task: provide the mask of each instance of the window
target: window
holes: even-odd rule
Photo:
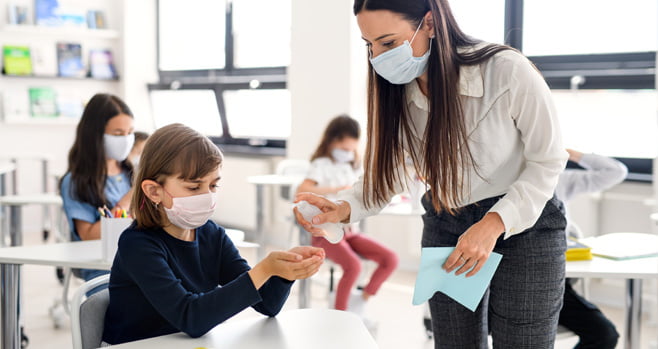
[[[625,158],[653,158],[658,156],[658,128],[656,124],[656,103],[658,96],[655,90],[590,90],[570,91],[561,90],[553,92],[553,96],[561,123],[565,145],[570,148],[585,152],[592,152],[604,155]]]
[[[290,97],[286,85],[287,66],[290,62],[291,0],[195,0],[182,2],[177,0],[158,0],[158,52],[159,82],[149,86],[157,126],[177,121],[182,122],[209,136],[226,152],[242,152],[273,155],[285,155],[285,145],[290,133]]]
[[[450,0],[450,6],[457,21],[460,27],[466,34],[478,39],[494,43],[504,43],[505,37],[504,21],[505,15],[505,0]]]
[[[529,56],[563,55],[616,53],[656,51],[658,44],[658,5],[657,1],[637,0],[628,0],[621,2],[617,0],[550,0],[525,0],[524,7],[523,52]]]
[[[157,128],[174,123],[182,123],[188,126],[202,134],[214,137],[223,137],[222,121],[217,104],[216,95],[213,90],[151,90],[150,95],[155,124]]]
[[[227,117],[227,121],[231,128],[231,135],[236,138],[261,139],[274,139],[285,140],[290,136],[291,122],[291,115],[290,94],[288,90],[282,89],[270,89],[268,90],[229,90],[223,92]]]
[[[233,28],[234,50],[234,63],[236,68],[273,67],[279,67],[288,66],[290,62],[291,12],[291,0],[252,0],[246,1],[233,1]]]
[[[226,2],[221,0],[189,0],[184,2],[176,0],[158,0],[158,44],[159,69],[163,71],[172,71],[222,69],[225,67],[225,16]]]

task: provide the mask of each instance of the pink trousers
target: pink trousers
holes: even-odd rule
[[[319,237],[312,237],[312,245],[325,249],[326,257],[342,267],[343,275],[337,286],[336,294],[335,309],[346,310],[351,292],[354,287],[362,268],[360,257],[366,259],[371,260],[377,263],[377,267],[363,291],[371,295],[375,295],[383,283],[392,273],[398,265],[398,257],[393,251],[364,234],[358,233],[352,233],[346,228],[345,237],[338,244],[330,244],[326,239]]]

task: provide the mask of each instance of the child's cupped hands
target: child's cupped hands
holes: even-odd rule
[[[281,277],[290,281],[307,278],[315,274],[321,266],[325,257],[325,253],[323,249],[310,246],[298,246],[286,251],[275,251],[270,253],[266,258],[266,262],[271,269],[271,274]]]

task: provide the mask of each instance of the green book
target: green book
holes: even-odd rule
[[[4,73],[8,75],[32,75],[32,65],[30,53],[30,48],[26,46],[3,46]]]
[[[41,88],[30,88],[29,90],[30,112],[32,117],[38,118],[43,117],[55,117],[59,116],[57,105],[56,91],[52,88],[45,87]]]

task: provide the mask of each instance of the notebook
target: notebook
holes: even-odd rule
[[[658,235],[641,233],[622,232],[618,233],[612,233],[590,238],[581,239],[580,242],[591,247],[593,255],[616,260],[624,260],[628,259],[652,257],[658,256]]]

